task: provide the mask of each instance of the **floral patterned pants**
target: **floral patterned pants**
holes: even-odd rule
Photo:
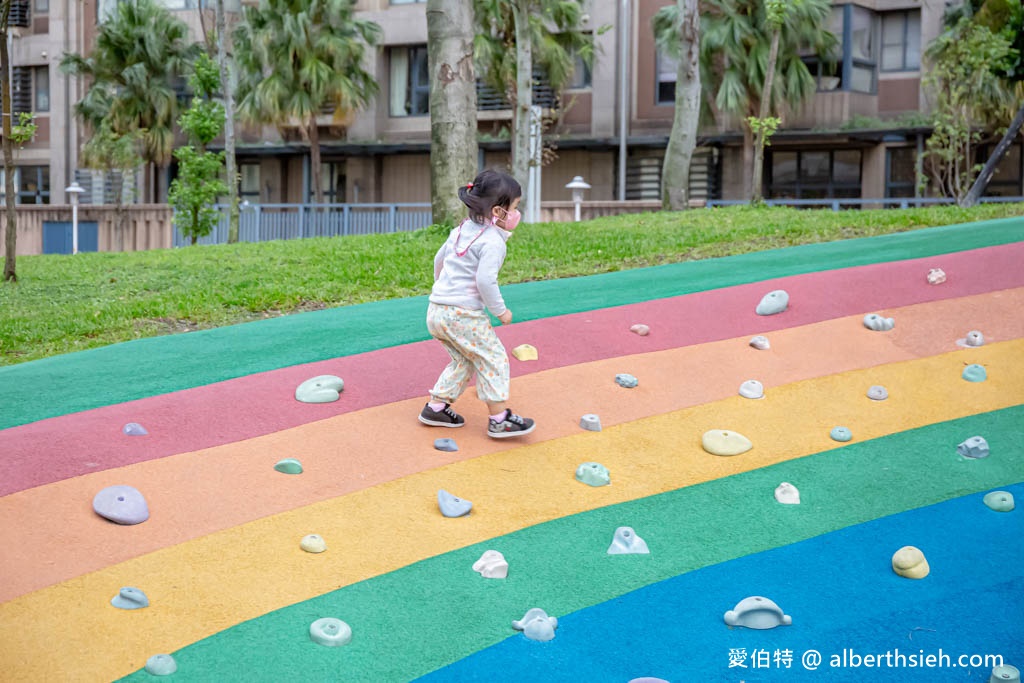
[[[496,334],[485,311],[467,309],[456,306],[430,303],[427,312],[427,326],[431,335],[442,343],[451,357],[451,361],[442,372],[430,394],[438,402],[453,403],[460,397],[475,373],[477,377],[476,387],[479,399],[491,402],[503,402],[508,400],[510,371],[506,350]]]

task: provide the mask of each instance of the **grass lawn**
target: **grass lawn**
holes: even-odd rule
[[[378,300],[428,294],[432,280],[432,258],[447,232],[430,228],[411,233],[205,246],[143,252],[26,256],[17,259],[18,283],[0,283],[0,365],[8,365],[137,338],[233,324],[278,315]],[[1024,215],[1024,204],[987,204],[968,210],[948,206],[903,210],[851,211],[801,211],[796,209],[735,207],[613,216],[582,223],[554,223],[520,227],[511,242],[501,280],[503,284],[592,274],[690,260],[704,259],[808,243],[884,234],[934,226]]]

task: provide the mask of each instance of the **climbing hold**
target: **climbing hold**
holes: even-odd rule
[[[530,608],[522,619],[512,621],[512,627],[516,630],[522,631],[525,637],[532,640],[544,642],[552,640],[555,636],[555,630],[557,626],[557,618],[549,616],[542,608]]]
[[[766,350],[770,348],[770,343],[766,336],[758,335],[751,338],[749,342],[749,345],[759,350]]]
[[[852,432],[847,428],[842,426],[838,426],[831,429],[830,436],[834,441],[845,442],[852,440]]]
[[[139,423],[131,422],[123,426],[122,430],[125,435],[134,436],[141,436],[148,435],[148,431]]]
[[[645,541],[637,535],[631,527],[618,527],[614,533],[612,542],[607,551],[607,554],[649,554],[649,550]]]
[[[990,452],[988,443],[982,436],[974,436],[958,444],[957,449],[958,453],[963,456],[968,458],[979,459],[988,457]]]
[[[171,675],[177,671],[177,666],[173,657],[168,654],[157,654],[148,658],[144,669],[151,675],[160,676]]]
[[[928,283],[933,285],[940,284],[946,281],[946,275],[942,269],[934,268],[929,270],[927,277]]]
[[[279,460],[274,466],[274,470],[288,474],[300,474],[303,472],[303,468],[301,464],[297,459],[291,458]]]
[[[650,332],[650,327],[644,324],[635,324],[630,327],[630,330],[640,336],[647,336]]]
[[[984,382],[987,378],[987,373],[984,367],[978,364],[970,364],[965,367],[962,373],[962,378],[970,382]]]
[[[990,676],[988,683],[1021,683],[1021,678],[1019,669],[1011,665],[1004,664],[994,667]]]
[[[132,525],[141,523],[149,519],[149,511],[145,498],[137,489],[126,485],[115,485],[103,489],[95,495],[93,502],[93,509],[100,516],[122,525]]]
[[[300,542],[300,548],[305,551],[311,553],[322,553],[327,549],[325,541],[321,536],[314,534],[310,534],[303,537]]]
[[[331,375],[321,375],[304,381],[296,388],[295,397],[298,401],[308,403],[324,403],[337,401],[344,386],[344,382],[341,378]]]
[[[921,550],[913,546],[905,546],[896,551],[892,558],[892,567],[894,572],[903,577],[913,579],[921,579],[927,576],[930,570],[926,558]]]
[[[874,385],[869,388],[867,392],[867,397],[872,400],[877,401],[882,401],[888,399],[888,393],[884,386]]]
[[[602,428],[599,416],[595,414],[584,414],[580,420],[580,427],[585,430],[598,432],[602,431]]]
[[[628,683],[670,683],[667,680],[653,677],[642,677],[638,678],[631,679]]]
[[[150,603],[143,591],[133,587],[122,587],[117,595],[111,599],[111,604],[119,609],[132,610],[148,607]]]
[[[876,314],[869,314],[864,317],[863,322],[864,326],[875,331],[887,331],[893,329],[895,323],[893,318],[885,318]]]
[[[788,308],[789,296],[785,290],[775,290],[763,296],[756,309],[756,314],[764,316],[771,315],[783,312]]]
[[[486,550],[478,560],[473,564],[472,569],[481,574],[482,578],[501,579],[507,578],[508,572],[508,564],[501,552],[494,550]]]
[[[740,385],[739,394],[744,397],[751,399],[760,399],[764,398],[764,388],[762,383],[757,380],[747,380]]]
[[[780,503],[790,505],[796,505],[800,504],[800,495],[798,489],[788,482],[782,482],[775,490],[774,495],[776,500]]]
[[[633,388],[637,386],[638,382],[637,378],[630,374],[627,373],[617,374],[614,381],[619,385],[625,388]]]
[[[523,344],[513,348],[512,353],[519,361],[538,360],[538,354],[537,350],[534,346],[527,344]]]
[[[445,517],[460,517],[469,514],[473,504],[469,501],[461,499],[442,489],[438,491],[437,497],[440,510]]]
[[[452,452],[458,451],[459,449],[454,439],[450,438],[439,438],[434,441],[434,448],[441,451]]]
[[[702,447],[708,452],[715,455],[726,456],[738,455],[752,449],[752,443],[748,438],[738,433],[724,430],[709,430],[702,435]]]
[[[993,491],[984,496],[983,501],[986,506],[995,511],[1002,512],[1009,512],[1015,509],[1015,504],[1012,493],[1005,491]]]
[[[352,630],[347,623],[336,618],[326,617],[315,620],[310,626],[309,631],[311,640],[322,646],[331,647],[340,647],[348,644],[352,638]]]
[[[604,466],[595,462],[586,462],[579,465],[575,473],[575,478],[582,483],[595,487],[609,485],[610,483],[610,474],[608,469]]]
[[[770,599],[760,596],[752,596],[743,599],[731,610],[724,614],[724,622],[730,626],[740,626],[748,628],[762,630],[771,629],[781,625],[791,625],[792,621],[791,617],[784,614],[781,608]]]
[[[956,340],[958,345],[964,347],[979,347],[984,345],[985,341],[984,336],[980,331],[974,330],[968,332],[964,338]]]

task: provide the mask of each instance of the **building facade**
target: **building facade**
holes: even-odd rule
[[[806,60],[817,81],[817,93],[797,111],[783,113],[783,125],[767,151],[763,183],[766,198],[910,198],[921,192],[915,180],[927,129],[912,125],[912,114],[929,108],[922,80],[922,50],[940,32],[944,0],[859,0],[855,3],[834,3],[828,29],[838,38],[840,58],[827,64]],[[580,63],[570,88],[555,94],[542,83],[535,89],[536,100],[548,107],[547,160],[542,176],[542,200],[570,200],[565,184],[578,174],[592,185],[587,200],[658,199],[661,167],[674,112],[675,65],[656,48],[650,19],[670,0],[588,0],[585,27],[592,31],[596,54],[592,68]],[[376,99],[344,122],[327,113],[321,119],[323,195],[333,203],[429,202],[429,82],[427,66],[425,0],[357,0],[357,12],[383,27],[383,40],[367,67],[381,87]],[[88,53],[98,23],[116,0],[14,0],[12,11],[12,92],[16,111],[35,111],[38,134],[17,152],[16,187],[20,203],[65,203],[64,188],[75,179],[90,188],[85,201],[103,202],[102,182],[78,165],[78,151],[86,135],[72,113],[84,85],[61,74],[58,63],[64,52]],[[237,144],[241,196],[252,203],[302,203],[312,200],[308,147],[291,129],[240,127]],[[691,175],[692,197],[742,200],[747,175],[742,134],[734,122],[703,125]],[[480,167],[507,166],[512,109],[501,94],[479,88]],[[1024,195],[1024,156],[1018,141],[1000,166],[988,194]],[[213,18],[193,0],[166,0],[165,4],[201,37]],[[624,116],[626,132],[624,159],[619,128]],[[624,189],[618,186],[624,169]]]

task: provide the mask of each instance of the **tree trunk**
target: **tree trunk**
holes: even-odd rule
[[[10,65],[7,40],[10,1],[6,0],[0,4],[0,79],[2,94],[0,98],[0,116],[2,116],[2,143],[5,183],[6,230],[4,276],[4,281],[17,281],[16,267],[17,220],[15,207],[16,199],[14,184],[14,167],[11,135],[12,121],[10,87]]]
[[[431,120],[431,183],[432,219],[434,224],[455,225],[465,216],[466,210],[457,193],[458,188],[475,178],[478,163],[476,78],[473,59],[474,15],[472,3],[464,0],[427,0],[429,74],[431,79],[429,111]]]
[[[671,210],[681,210],[689,207],[689,180],[691,160],[696,144],[699,118],[701,87],[699,65],[699,46],[700,26],[698,0],[677,0],[680,21],[679,50],[680,56],[677,73],[674,120],[668,145],[666,149],[662,175],[662,207]]]
[[[764,86],[761,97],[759,118],[762,124],[755,133],[753,162],[751,178],[751,187],[750,202],[757,205],[763,201],[762,191],[763,185],[763,168],[765,137],[764,121],[771,115],[772,93],[780,40],[781,26],[775,26],[772,35],[772,40],[766,70]]]
[[[743,197],[749,199],[752,191],[751,186],[751,178],[753,159],[753,149],[754,147],[752,130],[745,120],[741,124],[743,135],[742,162],[742,171]]]
[[[228,190],[228,210],[229,218],[228,243],[238,242],[239,218],[238,175],[236,161],[234,123],[234,95],[232,90],[225,44],[226,36],[226,22],[224,0],[216,0],[215,5],[216,16],[215,20],[216,30],[217,56],[221,90],[224,101],[225,113],[225,126],[224,130],[226,171]]]
[[[316,118],[318,113],[314,111],[310,114],[310,118],[308,126],[308,138],[310,146],[311,178],[314,190],[314,202],[319,205],[323,203],[323,194],[321,160],[320,147],[318,129]],[[302,203],[306,203],[304,197]]]
[[[514,125],[512,140],[512,174],[522,185],[527,183],[530,160],[530,127],[532,100],[532,44],[529,24],[531,0],[512,0],[515,29],[517,65],[517,80],[515,96]],[[523,198],[523,215],[530,215],[528,206],[531,199],[527,193]]]
[[[1024,124],[1024,105],[1022,105],[1002,138],[992,153],[967,194],[960,205],[966,208],[975,206],[980,200],[995,171],[996,166],[1000,163]]]

